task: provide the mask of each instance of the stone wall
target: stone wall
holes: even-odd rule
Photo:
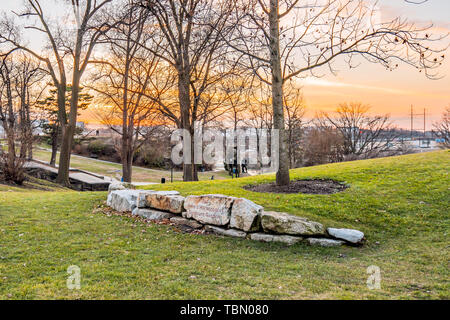
[[[264,208],[245,198],[238,198],[217,194],[183,197],[176,191],[131,190],[122,184],[111,184],[106,204],[119,212],[129,212],[149,220],[158,220],[169,219],[171,223],[187,228],[198,230],[201,229],[209,233],[266,242],[281,242],[291,245],[305,240],[309,245],[332,246],[339,246],[344,244],[359,245],[363,242],[364,234],[358,230],[337,228],[327,228],[318,222],[281,212],[265,211]]]

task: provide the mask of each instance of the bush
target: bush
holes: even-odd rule
[[[20,158],[16,157],[13,159],[8,159],[8,153],[0,151],[0,181],[3,181],[17,184],[18,185],[22,185],[25,179],[25,169],[24,167],[25,163],[25,159]]]
[[[150,145],[146,145],[138,149],[135,153],[134,160],[134,164],[139,165],[141,165],[149,167],[156,167],[161,168],[165,167],[165,161],[162,152],[156,148],[152,148]]]
[[[90,153],[95,155],[98,156],[104,156],[109,157],[116,156],[116,151],[113,145],[109,144],[106,143],[100,140],[96,140],[89,143],[87,148]]]

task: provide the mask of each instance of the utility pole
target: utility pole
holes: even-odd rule
[[[423,109],[423,113],[421,113],[415,114],[414,111],[413,105],[411,105],[410,117],[411,121],[410,128],[411,142],[413,139],[413,132],[414,118],[417,116],[422,117],[423,115],[423,135],[425,138],[426,132],[426,108]]]
[[[423,118],[424,123],[423,121],[424,127],[424,139],[426,135],[426,110],[424,107]]]

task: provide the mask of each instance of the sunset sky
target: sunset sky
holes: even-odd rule
[[[415,108],[416,113],[423,113],[423,109],[426,108],[427,119],[426,124],[430,130],[432,122],[439,120],[446,106],[450,106],[450,63],[448,57],[438,72],[444,77],[439,80],[430,80],[413,68],[402,64],[393,72],[387,71],[380,65],[366,63],[351,71],[344,63],[340,68],[337,76],[327,74],[322,79],[310,78],[301,82],[303,87],[305,99],[310,111],[310,115],[313,115],[315,110],[333,110],[338,102],[346,102],[357,101],[372,105],[372,111],[378,113],[389,113],[396,125],[406,128],[410,128],[410,114],[411,104]],[[432,0],[420,5],[409,4],[401,0],[379,0],[382,20],[394,16],[401,16],[422,25],[432,22],[438,31],[444,34],[450,32],[450,0]],[[423,117],[415,119],[414,127],[419,129],[423,128]],[[445,55],[450,56],[448,49]],[[448,45],[450,39],[446,39]]]
[[[413,68],[402,64],[394,72],[387,71],[380,65],[365,63],[355,69],[350,69],[345,63],[338,63],[334,66],[339,70],[337,75],[324,74],[322,78],[309,78],[298,81],[302,87],[308,110],[307,116],[312,117],[317,110],[333,110],[340,102],[360,102],[371,105],[373,113],[389,113],[395,124],[401,127],[409,128],[410,124],[409,112],[412,104],[418,113],[427,108],[427,128],[431,129],[431,124],[439,119],[446,106],[450,106],[450,63],[447,57],[439,72],[443,78],[439,80],[430,80]],[[423,4],[418,5],[407,3],[403,0],[380,0],[381,19],[385,20],[399,15],[421,25],[433,22],[436,32],[443,34],[450,32],[450,0],[430,0]],[[20,9],[22,0],[1,0],[0,9],[4,12]],[[58,13],[58,7],[53,0],[45,0],[47,5],[52,5],[52,13]],[[423,118],[417,118],[414,125],[419,129],[423,128]],[[89,115],[85,113],[81,120],[89,121]],[[443,46],[448,45],[450,39],[447,38]],[[450,50],[446,50],[446,56],[450,58]]]

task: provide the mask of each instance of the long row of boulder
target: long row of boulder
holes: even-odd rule
[[[115,183],[110,185],[107,201],[107,205],[120,212],[130,212],[134,215],[155,221],[169,219],[171,223],[193,229],[202,229],[208,232],[220,235],[242,238],[266,242],[281,242],[291,245],[301,241],[307,241],[310,245],[331,246],[339,246],[344,244],[357,245],[361,244],[364,238],[364,234],[358,230],[337,228],[326,228],[320,223],[304,218],[280,212],[264,211],[263,207],[247,199],[215,194],[182,197],[177,191],[134,190],[123,184]]]

